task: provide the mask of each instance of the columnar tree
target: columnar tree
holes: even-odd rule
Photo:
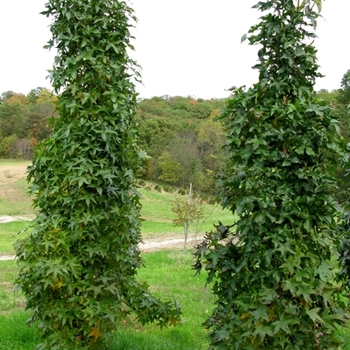
[[[341,285],[335,283],[340,235],[336,223],[339,208],[330,194],[335,182],[330,169],[334,160],[339,154],[335,122],[332,117],[330,108],[317,99],[313,86],[319,74],[315,48],[313,44],[314,32],[322,1],[268,0],[258,2],[254,7],[265,13],[258,24],[251,28],[247,37],[251,45],[259,45],[258,62],[254,68],[259,71],[259,81],[250,88],[233,88],[222,117],[226,124],[228,133],[227,148],[229,154],[225,175],[222,180],[221,194],[224,206],[240,216],[234,230],[224,225],[218,225],[215,231],[208,234],[196,251],[197,259],[194,267],[199,272],[203,265],[209,273],[208,282],[214,281],[213,290],[217,297],[216,307],[205,323],[210,330],[211,348],[222,349],[336,349],[340,340],[334,334],[336,325],[343,323],[342,306],[337,298]]]
[[[36,195],[34,204],[38,211],[33,232],[26,238],[16,243],[17,255],[21,268],[18,278],[18,283],[27,298],[27,308],[33,310],[32,322],[37,320],[43,340],[38,349],[83,349],[100,348],[99,341],[104,339],[121,319],[134,310],[140,322],[158,321],[160,325],[177,322],[179,315],[179,306],[171,302],[161,302],[149,294],[147,285],[136,281],[137,270],[143,263],[137,246],[140,241],[140,209],[139,194],[134,186],[134,176],[143,153],[137,147],[135,114],[136,98],[133,76],[138,77],[137,65],[128,57],[127,50],[132,48],[130,41],[130,22],[135,19],[131,8],[124,1],[108,0],[49,0],[43,14],[54,19],[51,26],[52,38],[48,44],[48,48],[56,47],[57,54],[51,76],[54,90],[59,96],[56,108],[59,114],[52,133],[37,149],[33,164],[29,169],[28,179],[31,184],[31,192]]]

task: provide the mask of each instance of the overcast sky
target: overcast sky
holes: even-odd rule
[[[143,86],[137,86],[141,97],[147,97],[167,95],[189,95],[199,98],[218,98],[228,96],[227,89],[232,86],[251,85],[257,81],[257,73],[250,67],[256,63],[256,48],[248,46],[248,42],[240,43],[241,36],[248,31],[250,26],[256,23],[260,13],[250,7],[259,0],[132,0],[132,5],[139,20],[136,28],[133,33],[136,38],[135,44],[136,50],[132,55],[142,67]],[[0,0],[0,93],[9,90],[26,94],[33,88],[40,86],[50,87],[50,82],[46,77],[54,59],[54,53],[42,48],[50,37],[49,20],[38,12],[43,11],[46,0]],[[350,0],[331,0],[323,2],[323,19],[319,19],[316,44],[321,71],[326,77],[318,80],[316,89],[326,88],[330,90],[339,88],[342,76],[350,67],[350,49],[348,43],[348,15],[350,11]]]

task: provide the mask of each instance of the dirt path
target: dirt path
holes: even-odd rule
[[[140,252],[152,252],[167,249],[179,249],[183,248],[184,244],[184,238],[174,238],[182,236],[176,234],[176,235],[170,233],[160,235],[154,238],[149,239],[145,238],[139,245]],[[34,219],[30,217],[16,216],[17,217],[10,216],[0,216],[0,224],[3,223],[15,221],[26,221]],[[189,237],[187,241],[187,248],[191,249],[194,245],[203,238],[198,236],[196,241],[194,237]],[[15,256],[4,255],[0,256],[0,260],[14,260]]]
[[[145,239],[143,243],[140,243],[139,247],[141,252],[153,252],[168,249],[179,249],[183,248],[184,244],[184,239],[168,239],[158,240],[154,239],[150,240],[146,240]],[[193,238],[188,238],[187,243],[187,248],[190,249],[194,246],[196,242]],[[15,259],[15,256],[14,256],[2,255],[4,256],[0,256],[0,261],[4,261],[11,260]],[[201,238],[197,238],[197,243],[200,239]]]
[[[0,215],[0,224],[2,223],[6,223],[16,221],[30,221],[34,219],[34,217],[33,215],[23,216],[16,216]]]

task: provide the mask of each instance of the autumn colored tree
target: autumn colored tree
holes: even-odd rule
[[[313,88],[316,78],[320,76],[313,41],[322,1],[264,0],[253,6],[264,13],[259,23],[251,28],[247,37],[251,45],[259,45],[257,68],[260,80],[250,88],[232,88],[232,96],[228,101],[222,117],[226,124],[228,157],[224,176],[221,182],[221,196],[224,206],[239,216],[237,223],[221,224],[198,246],[194,268],[199,272],[203,266],[209,272],[207,283],[214,282],[213,289],[217,299],[215,308],[205,323],[210,332],[211,349],[276,349],[294,350],[337,349],[342,340],[335,335],[336,326],[344,324],[344,303],[339,297],[344,285],[334,283],[339,271],[337,259],[341,247],[342,233],[338,228],[339,208],[332,195],[335,179],[331,169],[335,159],[342,155],[331,108],[317,97]]]
[[[134,311],[141,323],[157,321],[159,325],[175,324],[179,318],[179,304],[168,301],[162,302],[150,294],[146,283],[139,283],[136,278],[137,270],[144,264],[137,246],[141,239],[140,228],[140,196],[134,185],[134,177],[144,153],[137,148],[135,112],[137,96],[133,79],[139,77],[137,65],[128,55],[127,50],[131,48],[130,26],[135,17],[131,8],[123,1],[48,0],[43,14],[52,18],[51,32],[52,38],[46,47],[58,49],[51,75],[53,89],[58,98],[56,109],[59,116],[49,137],[39,144],[28,177],[38,213],[32,234],[16,243],[17,257],[21,267],[17,280],[26,297],[27,308],[33,311],[31,322],[38,321],[42,338],[38,349],[62,350],[67,349],[101,349],[101,341],[106,341],[110,333],[122,319]]]

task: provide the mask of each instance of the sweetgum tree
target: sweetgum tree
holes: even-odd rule
[[[134,17],[132,9],[124,1],[108,0],[49,0],[43,14],[54,19],[51,26],[52,38],[48,44],[48,48],[56,47],[57,54],[51,75],[53,88],[59,96],[57,106],[59,117],[50,136],[38,146],[28,177],[32,191],[36,196],[34,204],[38,211],[32,235],[16,243],[17,255],[21,268],[18,277],[18,283],[27,298],[27,308],[33,310],[32,321],[38,321],[43,340],[37,349],[85,349],[100,348],[100,343],[122,318],[134,311],[141,322],[157,321],[161,326],[179,320],[179,306],[171,302],[161,302],[149,294],[147,285],[136,281],[137,270],[143,263],[137,246],[140,241],[140,212],[139,194],[134,186],[134,176],[142,156],[136,145],[136,124],[134,116],[136,97],[133,76],[138,77],[137,65],[128,57],[127,48],[131,49],[129,28]]]
[[[218,225],[197,248],[195,267],[199,272],[203,265],[208,272],[208,283],[214,281],[213,290],[217,297],[216,307],[205,323],[210,330],[211,349],[337,349],[340,341],[334,334],[336,325],[343,322],[343,306],[337,297],[343,285],[335,283],[340,236],[336,223],[338,208],[331,195],[331,188],[336,185],[330,169],[333,159],[340,155],[335,122],[332,118],[330,108],[317,99],[313,87],[315,80],[319,75],[315,49],[313,45],[314,31],[322,1],[268,0],[257,3],[254,7],[264,12],[259,23],[251,28],[247,37],[251,45],[259,44],[258,63],[253,67],[259,71],[259,81],[249,89],[233,88],[222,117],[226,124],[228,133],[227,146],[228,154],[226,173],[221,182],[221,194],[224,206],[240,216],[234,230],[224,225]]]

